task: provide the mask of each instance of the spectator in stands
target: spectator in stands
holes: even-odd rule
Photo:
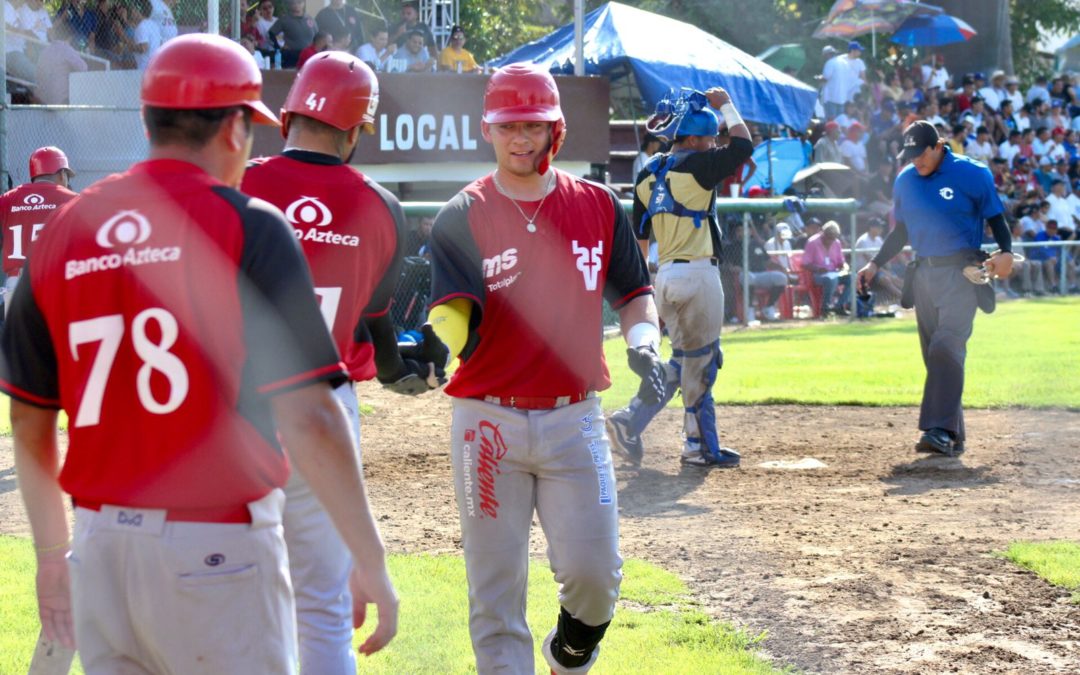
[[[110,0],[101,0],[98,9],[101,20],[95,35],[96,53],[100,56],[109,60],[114,68],[134,68],[134,62],[131,49],[134,26],[130,25],[130,13],[128,7],[124,4],[112,4]]]
[[[270,31],[273,26],[276,22],[277,18],[274,14],[274,5],[273,0],[261,0],[257,8],[256,27],[258,34],[257,48],[267,60],[272,60],[274,53],[277,49],[275,41],[271,38]]]
[[[996,110],[1000,109],[1001,103],[1006,94],[1005,85],[1005,72],[999,69],[994,71],[991,75],[989,84],[979,89],[978,93],[986,102],[987,107],[992,110]]]
[[[23,32],[19,26],[19,13],[10,0],[5,0],[5,22],[7,31],[6,40],[6,63],[8,76],[17,78],[31,84],[36,76],[36,67],[26,51],[27,41],[18,34]]]
[[[950,76],[945,66],[945,58],[943,54],[937,54],[932,65],[926,65],[922,66],[923,81],[924,85],[927,89],[937,88],[942,91],[948,88],[950,80]]]
[[[638,176],[643,169],[646,163],[652,156],[661,151],[663,144],[662,140],[653,134],[646,132],[641,143],[638,154],[633,163],[631,175],[632,179],[636,182]]]
[[[405,46],[410,34],[414,31],[421,31],[424,38],[423,42],[429,53],[433,53],[436,48],[434,37],[429,26],[420,20],[418,3],[414,0],[410,0],[402,3],[401,8],[402,19],[390,29],[390,39],[395,41],[399,49]]]
[[[821,232],[808,239],[802,261],[803,267],[811,271],[816,285],[822,286],[822,317],[833,313],[842,316],[849,315],[844,306],[844,295],[850,280],[850,271],[844,259],[840,237],[840,226],[834,221],[829,221],[822,228]]]
[[[796,236],[793,242],[792,246],[794,250],[805,250],[808,240],[822,231],[822,221],[814,215],[806,220],[804,230]]]
[[[175,4],[176,0],[150,0],[151,4],[151,11],[150,18],[159,26],[160,34],[160,43],[163,44],[178,35],[178,27],[172,9]]]
[[[397,45],[389,40],[388,28],[379,25],[372,33],[371,41],[362,45],[356,52],[356,56],[368,64],[375,72],[384,72],[388,70],[389,63],[393,58],[397,50]]]
[[[481,71],[472,53],[464,48],[466,36],[462,26],[454,25],[451,30],[449,42],[439,55],[439,70],[448,72],[467,73],[473,73]]]
[[[18,8],[18,21],[17,26],[24,31],[28,32],[37,39],[43,42],[48,42],[48,32],[52,25],[52,21],[48,12],[44,5],[43,0],[26,0],[22,6]],[[32,48],[31,53],[35,52]]]
[[[324,51],[328,51],[331,47],[333,36],[328,32],[319,30],[315,33],[311,43],[300,52],[296,66],[297,69],[301,68],[308,60],[316,54]]]
[[[405,71],[410,72],[427,72],[432,71],[436,61],[430,54],[424,43],[425,39],[422,31],[417,30],[410,33],[405,43],[405,48],[399,51],[399,58],[404,61]]]
[[[1000,156],[996,156],[991,159],[990,167],[999,196],[1003,202],[1008,202],[1015,189],[1015,184],[1009,171],[1008,172],[1009,161]]]
[[[964,123],[953,124],[951,131],[951,135],[947,143],[954,155],[963,155],[967,140],[967,131]]]
[[[996,154],[996,149],[991,141],[988,129],[984,126],[979,126],[976,131],[976,136],[974,140],[969,139],[965,146],[964,154],[974,159],[989,165],[991,160]]]
[[[867,178],[867,160],[866,147],[863,143],[863,137],[865,133],[865,127],[856,120],[848,127],[844,141],[840,144],[840,151],[844,163],[851,167],[857,176],[863,178]]]
[[[820,94],[824,108],[826,119],[831,120],[842,113],[844,104],[849,100],[849,93],[857,77],[852,71],[850,62],[846,54],[838,54],[828,59],[824,65],[821,77],[822,85]]]
[[[131,0],[131,22],[134,26],[131,49],[134,56],[135,66],[138,70],[145,70],[152,56],[161,45],[161,34],[159,25],[150,18],[151,8],[151,0]]]
[[[916,86],[911,76],[905,76],[902,80],[904,88],[899,102],[906,103],[913,106],[925,99],[924,93]]]
[[[765,243],[758,234],[755,225],[750,226],[751,239],[748,246],[748,281],[752,292],[756,289],[767,289],[769,294],[762,308],[762,315],[766,320],[774,321],[780,318],[776,305],[788,283],[788,277],[785,269],[766,252]],[[732,245],[724,247],[725,267],[740,287],[744,278],[742,267],[742,245],[743,227],[736,226],[731,229],[733,240]],[[746,308],[746,322],[754,321],[757,317],[753,306]]]
[[[75,50],[91,53],[96,49],[95,34],[101,21],[99,13],[89,0],[65,0],[56,16],[56,24],[67,22],[71,34],[70,43]]]
[[[1021,146],[1021,138],[1022,134],[1017,130],[1013,130],[1009,132],[1007,140],[999,145],[997,155],[1011,165],[1013,158],[1020,154]]]
[[[1006,97],[1011,100],[1015,111],[1020,110],[1026,102],[1023,95],[1019,90],[1019,79],[1015,76],[1008,76],[1005,81]]]
[[[305,0],[287,0],[287,14],[279,18],[270,29],[270,37],[281,50],[281,65],[282,69],[296,68],[299,60],[300,52],[312,43],[317,29],[314,19],[305,13]]]
[[[864,194],[864,201],[867,205],[865,209],[881,217],[887,216],[893,209],[892,190],[895,177],[893,169],[894,165],[889,155],[883,155],[878,158],[875,172],[868,178]]]
[[[1032,103],[1037,100],[1045,101],[1050,98],[1050,93],[1047,84],[1047,78],[1042,75],[1036,77],[1034,83],[1028,90],[1025,96],[1025,103]]]
[[[69,80],[71,72],[85,72],[88,67],[86,62],[71,45],[72,31],[70,24],[66,21],[61,20],[51,29],[52,39],[50,43],[41,53],[38,58],[36,78],[37,86],[35,93],[37,99],[40,103],[49,105],[69,104]]]
[[[840,126],[835,120],[831,120],[825,123],[825,133],[817,142],[814,147],[814,163],[827,162],[832,162],[843,163],[843,157],[839,141],[841,134]]]
[[[1053,181],[1051,191],[1046,200],[1049,205],[1048,218],[1055,221],[1060,225],[1071,230],[1080,224],[1080,220],[1075,219],[1075,198],[1068,192],[1067,179],[1058,179]]]
[[[765,245],[765,250],[771,252],[776,252],[781,251],[788,252],[792,251],[792,228],[785,222],[779,222],[775,227],[773,236],[766,240]],[[771,257],[784,270],[790,282],[798,282],[798,275],[791,268],[790,255],[779,255]]]
[[[358,10],[346,4],[345,0],[330,0],[330,3],[317,13],[315,19],[318,30],[329,33],[332,37],[334,49],[350,52],[365,43],[364,29],[362,19]]]
[[[256,38],[251,34],[243,34],[238,42],[251,54],[257,67],[261,70],[269,70],[272,65],[260,51],[256,49]]]
[[[1039,258],[1043,267],[1047,291],[1052,294],[1060,294],[1060,263],[1062,248],[1046,246],[1040,248]],[[1051,217],[1047,222],[1044,230],[1036,234],[1034,238],[1034,242],[1055,242],[1063,240],[1058,231],[1059,223]],[[1072,291],[1076,290],[1076,278],[1072,266],[1066,265],[1066,275],[1067,290]],[[1027,249],[1031,252],[1036,249]]]
[[[881,249],[884,240],[882,236],[885,228],[885,221],[879,217],[872,217],[868,222],[868,230],[857,238],[854,248],[858,251],[866,251],[856,254],[856,267],[861,268],[873,259],[875,253]],[[885,294],[892,302],[897,302],[901,296],[902,286],[902,280],[886,267],[878,270],[872,281],[872,291]]]

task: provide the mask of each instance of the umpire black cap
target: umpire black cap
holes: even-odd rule
[[[937,145],[939,138],[936,128],[929,122],[925,120],[917,120],[910,125],[904,130],[902,149],[896,158],[899,162],[904,163],[922,154],[928,148]]]

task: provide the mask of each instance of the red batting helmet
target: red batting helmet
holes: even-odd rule
[[[297,74],[281,111],[282,134],[287,135],[290,114],[296,113],[309,117],[344,131],[360,125],[365,133],[374,133],[375,113],[379,98],[379,87],[377,77],[368,65],[355,56],[339,51],[328,51],[317,54],[306,62]]]
[[[48,146],[36,149],[29,157],[29,171],[31,180],[43,175],[53,174],[66,169],[71,176],[76,174],[70,168],[67,156],[62,150],[54,146]]]
[[[278,120],[261,101],[262,76],[250,54],[237,43],[221,36],[208,34],[185,34],[169,40],[151,58],[142,79],[141,100],[144,105],[161,108],[189,110],[243,106],[252,111],[254,122],[278,126]]]
[[[501,67],[493,73],[486,87],[482,121],[486,124],[538,121],[552,123],[552,145],[538,167],[539,174],[546,173],[548,166],[560,149],[565,135],[565,120],[561,109],[559,93],[553,77],[547,70],[528,64],[518,63]]]

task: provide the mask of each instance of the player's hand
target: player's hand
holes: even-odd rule
[[[59,551],[46,555],[39,555],[37,568],[36,587],[40,619],[46,638],[51,641],[57,641],[64,647],[72,650],[76,648],[73,625],[69,570],[65,552]]]
[[[658,354],[651,345],[627,348],[629,368],[642,378],[637,395],[640,400],[649,406],[658,403],[664,399],[666,391],[666,373]]]
[[[1011,275],[1014,261],[1012,253],[1006,252],[1002,252],[993,255],[984,262],[984,266],[990,278],[1007,278]]]
[[[857,290],[858,294],[864,296],[870,292],[871,283],[878,272],[878,267],[872,260],[859,270],[857,274]]]
[[[706,91],[705,94],[711,107],[718,110],[722,105],[732,102],[730,96],[722,87],[713,87]]]
[[[397,635],[399,600],[388,575],[384,560],[381,565],[370,565],[362,566],[354,564],[349,581],[350,589],[353,600],[353,629],[359,629],[366,621],[367,604],[374,604],[378,612],[378,623],[375,630],[358,649],[360,653],[369,656],[386,646]]]

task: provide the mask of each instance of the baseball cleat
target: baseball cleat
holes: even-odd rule
[[[946,430],[938,428],[925,431],[915,447],[916,451],[922,453],[934,453],[949,457],[957,457],[964,453],[964,446],[962,442],[958,443],[954,440],[952,434]]]
[[[643,444],[640,436],[632,434],[629,427],[630,421],[630,411],[624,408],[613,412],[606,418],[606,426],[613,449],[625,456],[635,465],[640,465],[643,457]]]
[[[703,452],[690,455],[682,455],[680,460],[683,465],[705,468],[735,468],[739,467],[741,459],[741,455],[735,450],[721,446],[719,459],[715,458],[708,454]]]

